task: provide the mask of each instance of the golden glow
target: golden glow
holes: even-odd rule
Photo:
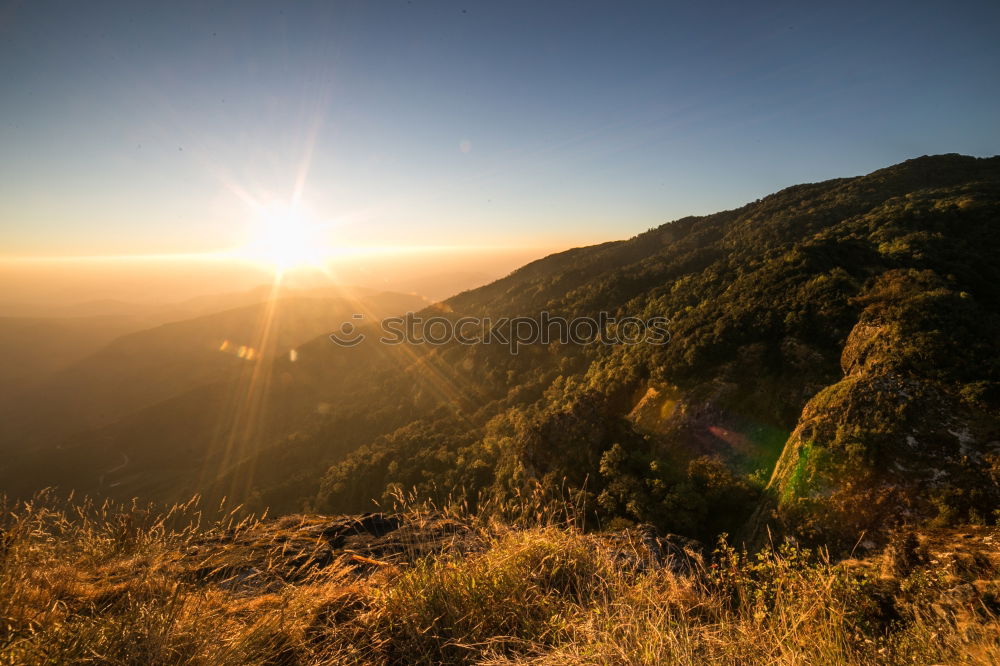
[[[289,269],[303,267],[322,267],[324,260],[330,253],[322,233],[322,226],[303,205],[277,202],[259,208],[253,223],[252,239],[238,254],[257,262],[264,264],[279,272]]]

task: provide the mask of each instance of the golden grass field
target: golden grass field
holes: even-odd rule
[[[831,563],[823,554],[786,543],[749,556],[722,543],[705,558],[693,554],[682,566],[655,566],[626,532],[586,532],[543,511],[516,521],[404,507],[392,551],[330,550],[322,529],[326,516],[293,516],[270,520],[220,512],[210,521],[195,501],[159,514],[146,508],[56,500],[43,494],[30,503],[4,508],[0,554],[0,662],[15,664],[101,663],[106,664],[906,664],[999,663],[1000,534],[996,528],[940,529],[898,536],[880,556]],[[433,548],[421,542],[426,531]]]

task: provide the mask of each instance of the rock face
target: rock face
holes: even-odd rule
[[[997,460],[1000,453],[1000,421],[997,410],[974,394],[978,385],[961,383],[975,370],[976,350],[926,339],[907,339],[929,318],[966,299],[926,280],[924,275],[900,275],[890,287],[875,285],[872,301],[850,333],[842,354],[843,379],[820,392],[808,402],[779,460],[770,483],[771,504],[756,515],[752,528],[758,537],[768,523],[804,538],[824,539],[848,549],[858,544],[876,545],[893,525],[938,519],[943,522],[992,520],[990,509],[1000,507]]]
[[[653,568],[665,568],[675,573],[682,574],[689,574],[698,568],[703,562],[705,554],[704,547],[699,541],[679,535],[673,534],[660,535],[652,525],[640,525],[636,529],[625,533],[627,538],[635,538],[637,542],[642,544]]]
[[[276,590],[287,584],[307,582],[313,574],[338,566],[346,575],[365,576],[383,568],[409,564],[429,556],[453,556],[481,552],[491,546],[489,533],[452,518],[430,515],[420,516],[370,513],[350,516],[295,515],[255,524],[196,542],[182,554],[178,563],[189,579],[201,581],[212,580],[231,590],[250,593]],[[640,525],[634,528],[596,535],[595,544],[611,553],[621,564],[622,570],[638,574],[650,570],[667,569],[678,575],[691,575],[701,568],[706,551],[699,541],[673,534],[662,535],[652,525]]]
[[[430,554],[445,551],[463,551],[474,547],[473,533],[467,525],[452,519],[441,517],[427,517],[417,520],[384,513],[371,513],[355,516],[289,516],[194,544],[184,555],[190,574],[199,579],[210,578],[226,581],[231,585],[258,588],[284,583],[302,581],[315,571],[338,563],[358,573],[367,573],[384,566],[411,561]]]

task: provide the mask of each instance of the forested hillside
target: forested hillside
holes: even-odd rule
[[[183,444],[201,463],[160,481],[162,457],[131,465],[126,490],[141,488],[153,499],[172,501],[197,491],[279,511],[359,512],[401,490],[440,501],[476,502],[543,490],[585,505],[595,525],[650,522],[665,530],[707,540],[724,531],[754,541],[771,528],[850,547],[862,539],[875,542],[891,522],[993,522],[1000,500],[997,482],[1000,433],[1000,262],[1000,160],[947,155],[919,158],[860,177],[794,186],[732,211],[672,221],[629,240],[575,249],[536,261],[485,287],[459,294],[419,314],[425,317],[599,316],[669,319],[669,344],[531,344],[512,354],[506,344],[381,345],[377,324],[368,317],[365,342],[353,347],[337,346],[324,334],[270,364],[233,424],[243,427],[219,436],[219,410],[241,385],[181,394],[75,440],[110,452],[127,440],[141,461],[143,432],[153,432],[158,451]]]
[[[884,530],[886,520],[992,521],[997,507],[998,412],[1000,284],[1000,160],[949,155],[916,159],[860,177],[792,187],[733,211],[671,222],[627,241],[576,249],[529,264],[501,281],[451,298],[439,308],[446,315],[537,316],[542,311],[568,316],[609,314],[670,318],[669,345],[534,345],[513,356],[501,345],[387,347],[371,344],[345,350],[320,339],[304,350],[291,385],[328,391],[330,410],[312,429],[276,445],[269,459],[288,458],[289,467],[306,465],[297,452],[326,447],[355,450],[323,475],[316,496],[300,500],[325,511],[361,510],[397,487],[436,497],[515,494],[535,484],[583,493],[600,519],[652,522],[667,530],[707,539],[723,530],[753,538],[765,525],[854,544],[861,532]],[[274,505],[293,499],[275,478],[258,477],[258,502]]]

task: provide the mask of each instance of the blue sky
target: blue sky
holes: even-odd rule
[[[1000,2],[804,3],[420,2],[36,2],[0,3],[0,255],[37,255],[211,252],[248,242],[257,204],[300,199],[338,245],[449,245],[557,247],[623,238],[677,217],[731,208],[794,183],[860,174],[922,154],[956,152],[984,156],[1000,153]]]

